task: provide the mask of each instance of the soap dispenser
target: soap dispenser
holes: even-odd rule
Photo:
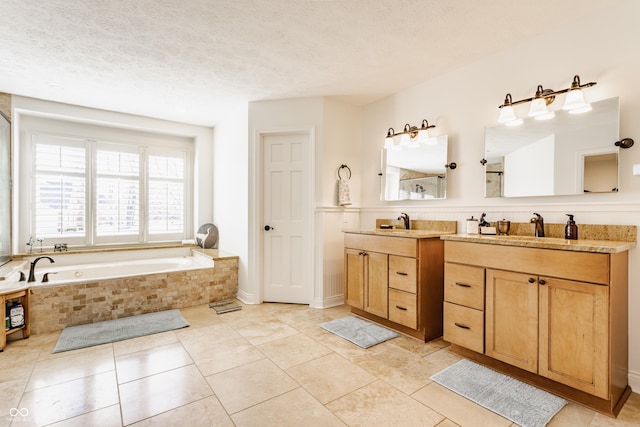
[[[577,240],[578,238],[578,228],[574,220],[574,215],[572,214],[566,214],[569,218],[569,219],[565,227],[565,239],[572,240]]]

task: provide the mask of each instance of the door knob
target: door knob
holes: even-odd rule
[[[264,230],[266,231],[275,230],[275,228],[268,225],[265,225]]]

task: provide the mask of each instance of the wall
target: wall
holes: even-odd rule
[[[213,223],[217,226],[219,233],[219,248],[225,251],[239,256],[239,288],[246,292],[248,282],[248,219],[249,215],[248,200],[248,148],[247,121],[248,112],[247,105],[230,109],[228,115],[214,128],[213,158],[212,163],[208,166],[213,172],[213,183],[205,183],[212,189],[213,199]]]
[[[312,176],[314,217],[312,226],[314,239],[313,268],[313,290],[310,307],[322,308],[342,303],[342,230],[346,224],[357,227],[359,223],[358,209],[360,190],[360,112],[358,108],[346,104],[336,99],[315,97],[251,102],[249,106],[249,256],[247,260],[249,266],[249,280],[247,286],[241,286],[239,297],[246,302],[258,303],[262,301],[262,235],[260,187],[259,142],[261,133],[276,132],[311,131],[313,159]],[[337,207],[337,171],[341,164],[346,164],[352,169],[351,191],[353,207]]]
[[[22,117],[31,115],[100,125],[109,127],[124,128],[149,132],[159,132],[184,137],[193,140],[195,148],[194,159],[194,203],[195,208],[192,221],[195,227],[194,234],[199,224],[211,222],[213,216],[212,205],[213,195],[211,191],[212,173],[211,160],[213,155],[212,130],[209,128],[156,119],[65,104],[18,96],[12,96],[13,111],[12,134],[14,146],[14,170],[19,171],[20,160],[18,147],[22,142],[21,122]],[[15,220],[13,224],[13,253],[19,253],[24,252],[24,246],[19,246],[17,237],[20,226],[19,221]],[[14,188],[19,188],[19,175],[14,173]],[[18,207],[18,195],[14,192],[13,206]],[[19,218],[14,211],[14,218]]]
[[[597,85],[584,91],[586,98],[594,101],[616,96],[620,96],[620,136],[633,138],[640,143],[640,122],[636,119],[640,114],[640,56],[630,52],[630,42],[640,40],[640,28],[636,24],[640,11],[640,2],[628,1],[593,18],[551,33],[546,33],[513,48],[402,91],[364,108],[363,118],[362,177],[362,203],[361,223],[363,227],[375,226],[375,218],[395,218],[401,210],[407,212],[415,219],[455,219],[460,231],[465,218],[487,212],[487,219],[492,222],[503,218],[527,223],[533,211],[540,212],[548,223],[562,223],[566,221],[565,213],[575,213],[577,223],[640,225],[640,176],[632,176],[632,165],[640,163],[640,147],[622,150],[620,156],[620,192],[615,194],[597,194],[560,197],[542,197],[495,199],[484,199],[484,169],[479,162],[484,156],[483,134],[485,126],[495,124],[499,106],[508,91],[515,100],[532,96],[538,84],[557,89],[568,88],[574,75],[579,74],[583,82],[596,81]],[[433,133],[449,134],[449,161],[457,161],[459,168],[448,173],[447,199],[442,201],[384,202],[379,200],[378,170],[380,161],[379,154],[387,128],[405,123],[418,123],[425,118],[437,125]],[[640,258],[640,249],[630,250],[629,315],[629,381],[635,392],[640,391]]]

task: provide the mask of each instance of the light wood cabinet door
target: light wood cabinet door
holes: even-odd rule
[[[556,381],[608,400],[608,350],[609,288],[603,285],[541,277],[540,294],[540,339],[539,374]]]
[[[359,309],[364,309],[364,258],[361,250],[351,249],[345,249],[345,302],[346,304]]]
[[[486,269],[486,322],[485,329],[486,345],[485,354],[494,358],[529,371],[536,373],[538,369],[538,277],[533,275],[490,269]]]
[[[386,319],[388,315],[388,255],[383,253],[371,252],[364,252],[364,284],[365,282],[364,290],[365,294],[364,303],[364,310],[370,313]]]

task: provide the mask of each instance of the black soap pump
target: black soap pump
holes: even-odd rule
[[[572,214],[566,214],[569,218],[569,219],[565,227],[565,239],[572,240],[577,240],[578,238],[578,228],[574,220],[574,215]]]

